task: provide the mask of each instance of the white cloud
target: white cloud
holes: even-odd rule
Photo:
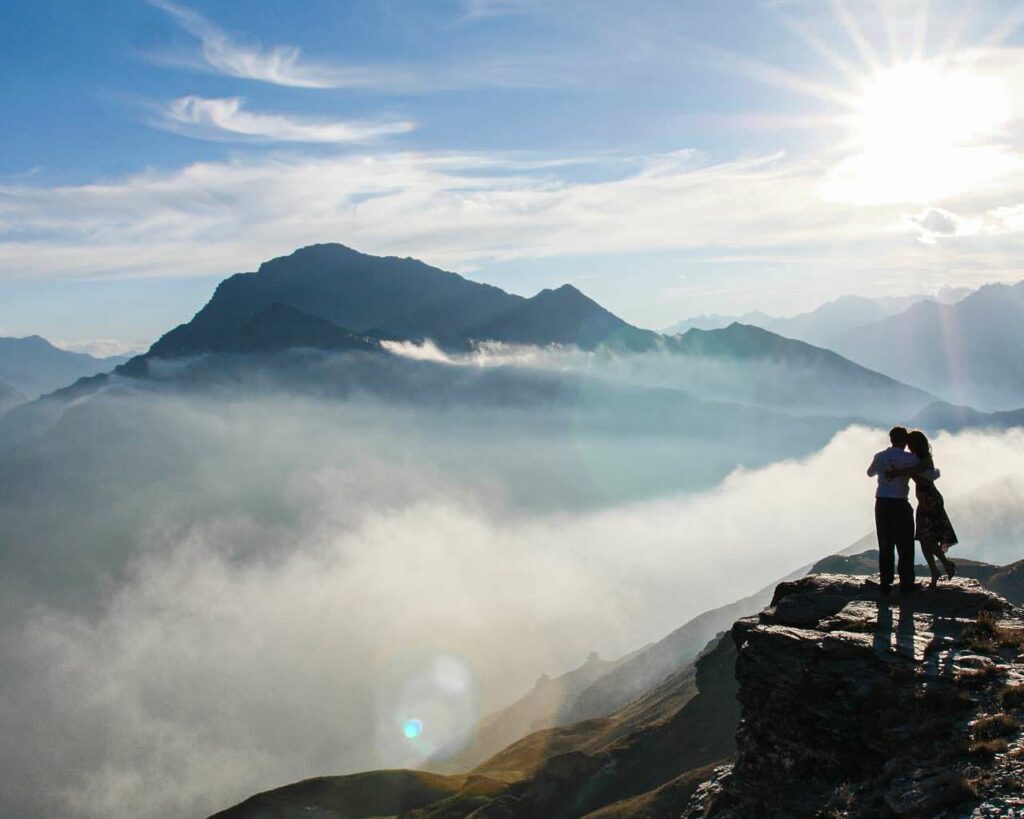
[[[975,221],[963,219],[956,214],[943,208],[929,207],[915,215],[906,215],[904,219],[907,225],[917,232],[919,241],[925,244],[935,244],[941,239],[967,235],[976,235],[978,227]]]
[[[987,214],[993,224],[992,232],[997,235],[1013,233],[1018,233],[1024,231],[1024,203],[1011,206],[1001,206],[993,209]]]
[[[414,255],[436,264],[466,266],[487,260],[673,248],[764,246],[856,239],[885,230],[898,213],[862,212],[855,219],[845,206],[823,204],[815,194],[816,164],[790,161],[776,155],[709,163],[692,151],[681,151],[634,160],[592,163],[591,172],[602,181],[575,181],[560,165],[477,154],[415,153],[305,157],[281,154],[221,163],[197,163],[173,172],[146,172],[108,183],[50,188],[23,186],[0,187],[0,221],[10,226],[0,245],[0,270],[9,275],[141,275],[233,272],[251,268],[263,260],[313,242],[340,241],[369,252]]]
[[[143,340],[124,341],[112,339],[94,339],[90,340],[83,340],[67,341],[61,340],[53,342],[55,346],[75,352],[87,353],[96,357],[106,357],[139,353],[148,348],[151,343]]]
[[[219,162],[200,162],[170,171],[152,170],[90,184],[48,187],[22,183],[0,184],[0,277],[87,277],[230,274],[311,243],[339,241],[366,252],[415,256],[435,265],[464,270],[501,260],[676,250],[710,250],[716,254],[800,259],[810,275],[871,281],[890,279],[904,289],[1019,278],[1019,248],[1024,208],[1002,205],[1024,192],[1024,179],[1011,177],[988,199],[970,199],[908,215],[903,204],[860,206],[822,199],[821,188],[829,163],[770,154],[716,162],[690,149],[643,157],[554,158],[457,152],[336,153],[314,156],[279,151]],[[230,130],[284,137],[353,135],[347,123],[316,122],[251,113],[222,100],[196,100],[177,114],[213,134]],[[972,244],[969,260],[947,239],[974,235],[987,239]]]
[[[199,13],[172,0],[147,0],[153,5],[168,13],[182,29],[199,41],[200,54],[183,57],[166,54],[152,54],[152,59],[168,64],[182,64],[234,77],[287,87],[317,89],[370,88],[383,92],[411,92],[486,87],[538,87],[563,86],[578,82],[573,75],[580,70],[581,56],[565,48],[554,54],[549,51],[525,49],[439,63],[350,65],[320,62],[306,58],[298,47],[290,45],[243,44]],[[590,54],[587,64],[596,64],[601,58]]]
[[[474,20],[497,17],[539,14],[551,9],[552,3],[538,0],[463,0],[462,4],[465,20]]]
[[[983,236],[996,237],[1007,236],[1024,232],[1024,204],[1010,206],[1001,206],[989,209],[974,216],[962,216],[942,208],[927,208],[917,215],[904,215],[904,222],[918,233],[919,242],[933,246],[941,241],[958,238]]]
[[[191,95],[174,100],[161,108],[161,116],[155,124],[187,135],[210,139],[251,139],[263,141],[285,141],[311,143],[336,143],[367,142],[380,137],[410,132],[414,127],[413,122],[396,120],[326,120],[307,117],[251,112],[244,109],[244,101],[239,98],[206,98]]]
[[[243,45],[236,42],[225,32],[197,12],[169,0],[148,0],[151,4],[169,13],[183,29],[200,41],[203,61],[211,69],[235,77],[260,81],[283,86],[320,89],[372,85],[382,80],[379,72],[357,67],[328,66],[303,59],[299,48],[287,45],[279,45],[268,48],[258,45]]]

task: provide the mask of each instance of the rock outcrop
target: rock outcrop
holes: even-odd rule
[[[731,632],[737,649],[736,674],[741,712],[735,765],[720,768],[693,796],[683,816],[728,819],[769,816],[936,817],[1024,816],[1024,746],[1020,723],[1024,698],[1024,613],[971,579],[880,599],[878,586],[864,579],[841,575],[814,575],[779,585],[771,605],[757,616],[739,620]]]

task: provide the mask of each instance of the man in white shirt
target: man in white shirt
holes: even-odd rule
[[[875,518],[879,549],[880,584],[882,594],[889,594],[894,578],[894,549],[898,556],[898,570],[901,592],[910,592],[915,588],[914,573],[914,539],[915,531],[913,510],[908,500],[909,490],[909,478],[905,476],[899,477],[886,475],[890,470],[910,468],[918,464],[918,458],[905,450],[908,432],[905,428],[897,426],[889,432],[892,446],[876,454],[867,471],[868,476],[877,478]]]

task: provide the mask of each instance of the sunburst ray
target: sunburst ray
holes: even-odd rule
[[[847,8],[843,0],[829,0],[835,15],[845,30],[848,36],[870,71],[874,72],[881,69],[882,63],[870,43],[865,36],[856,20]]]

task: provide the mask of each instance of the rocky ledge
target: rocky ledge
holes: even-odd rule
[[[757,616],[739,620],[731,631],[738,651],[736,667],[741,713],[735,764],[721,768],[693,796],[683,814],[687,819],[757,817],[1024,817],[1024,740],[1021,735],[1024,704],[1024,613],[973,580],[955,580],[932,589],[880,598],[877,584],[847,575],[816,575],[778,585],[771,605]]]

